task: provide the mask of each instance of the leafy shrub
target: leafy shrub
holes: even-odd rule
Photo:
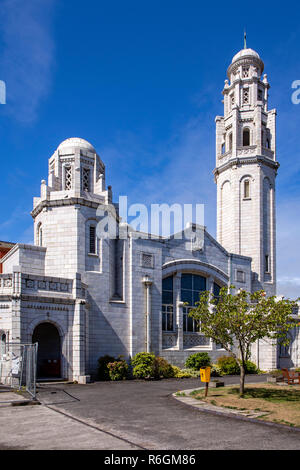
[[[107,364],[107,367],[109,371],[109,376],[112,381],[123,380],[127,379],[128,373],[128,365],[125,360],[118,360],[120,361],[111,362]]]
[[[159,357],[155,357],[155,355],[150,353],[143,352],[135,355],[132,359],[131,363],[133,367],[133,377],[141,379],[153,378],[157,379],[164,378],[169,378],[174,377],[174,372],[172,366],[163,358]]]
[[[245,370],[246,374],[256,374],[260,372],[255,363],[254,363],[250,361],[246,361],[246,365]]]
[[[200,370],[196,370],[185,368],[181,370],[183,371],[182,372],[186,374],[189,374],[190,376],[191,377],[196,378],[200,377]]]
[[[222,374],[227,375],[239,375],[240,373],[240,368],[237,362],[234,357],[230,356],[222,356],[218,358],[217,363],[218,367],[219,367]]]
[[[134,379],[135,378],[144,379],[154,377],[155,359],[155,355],[150,353],[142,352],[138,353],[132,358],[131,363],[133,367],[133,371],[132,371]]]
[[[211,366],[211,359],[207,352],[200,352],[199,353],[191,354],[193,355],[189,356],[185,363],[185,367],[189,369],[198,370],[205,367]]]
[[[98,360],[98,378],[101,380],[110,380],[109,371],[108,367],[107,367],[109,363],[112,363],[116,361],[117,360],[113,357],[108,355],[107,355],[100,357]]]
[[[217,364],[220,369],[221,373],[221,374],[228,375],[239,375],[240,373],[240,367],[235,358],[231,356],[223,356],[218,359]],[[250,361],[246,361],[245,366],[245,373],[248,374],[256,374],[260,371],[254,363]]]
[[[170,378],[174,377],[174,372],[171,364],[165,359],[160,357],[156,357],[154,361],[154,378]]]
[[[213,364],[211,368],[211,376],[214,377],[219,377],[223,375],[222,372],[221,368],[216,364]]]

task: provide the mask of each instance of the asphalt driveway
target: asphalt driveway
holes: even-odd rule
[[[78,423],[84,424],[119,439],[121,449],[125,442],[138,448],[163,450],[216,449],[300,449],[300,432],[290,429],[280,429],[262,424],[242,421],[226,417],[212,415],[196,410],[178,402],[170,395],[179,390],[200,387],[199,379],[168,380],[154,381],[96,382],[88,385],[65,384],[57,385],[44,385],[39,387],[37,397],[48,409],[55,410],[61,416],[74,419]],[[266,380],[266,376],[247,376],[246,382],[257,382]],[[226,377],[226,383],[238,383],[239,377]]]

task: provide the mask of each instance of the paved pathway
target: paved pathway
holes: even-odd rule
[[[52,394],[52,403],[55,408],[109,432],[117,437],[126,439],[142,447],[150,449],[300,449],[300,433],[288,429],[282,430],[262,424],[250,423],[212,415],[193,409],[176,401],[170,394],[179,390],[199,387],[199,379],[192,379],[152,381],[100,382],[87,385],[67,385],[60,387],[54,387],[58,394],[57,398]],[[265,377],[255,377],[247,376],[247,382],[266,381]],[[40,392],[40,399],[46,398],[46,402],[51,403],[48,386],[48,392]],[[239,377],[228,377],[224,380],[228,383],[238,383]],[[64,397],[61,390],[71,394]]]
[[[0,408],[0,449],[13,448],[40,449],[141,449],[139,448],[166,450],[211,449],[300,449],[300,434],[290,429],[283,430],[261,424],[246,422],[208,414],[182,404],[170,395],[179,390],[199,387],[199,379],[174,380],[152,381],[101,382],[87,385],[44,385],[39,388],[38,398],[44,405],[35,406]],[[247,377],[250,382],[265,380],[265,377]],[[226,383],[237,382],[237,377],[227,377]]]

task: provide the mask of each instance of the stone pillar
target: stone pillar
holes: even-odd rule
[[[146,305],[145,320],[146,326],[145,324],[146,336],[146,352],[150,353],[151,352],[151,311],[152,307],[151,296],[151,292],[152,280],[150,280],[149,276],[146,275],[142,280],[142,284],[143,283],[145,287],[146,299]]]
[[[177,338],[176,347],[177,350],[183,350],[183,304],[181,301],[181,273],[176,273],[173,278],[173,304],[175,307],[175,311],[176,325],[175,330],[177,334]]]
[[[74,316],[73,325],[73,379],[78,381],[78,383],[88,383],[90,380],[90,376],[86,374],[86,316],[85,307],[86,301],[82,297],[82,293],[81,276],[78,272],[74,281],[73,294],[75,298]]]
[[[22,339],[22,329],[21,306],[21,286],[22,288],[21,279],[21,270],[19,266],[14,266],[12,276],[12,315],[11,334],[10,341],[14,343],[21,343]]]

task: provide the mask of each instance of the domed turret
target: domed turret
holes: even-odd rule
[[[92,152],[96,153],[96,152],[92,144],[91,144],[87,141],[86,140],[81,138],[73,137],[74,138],[69,138],[65,140],[59,145],[57,150],[61,151],[67,148],[74,147],[72,148],[77,148],[86,149]]]
[[[228,66],[227,75],[230,81],[233,81],[237,77],[244,78],[248,78],[252,76],[257,76],[258,78],[262,75],[264,68],[264,64],[257,52],[250,48],[244,48],[235,54],[229,67]]]

